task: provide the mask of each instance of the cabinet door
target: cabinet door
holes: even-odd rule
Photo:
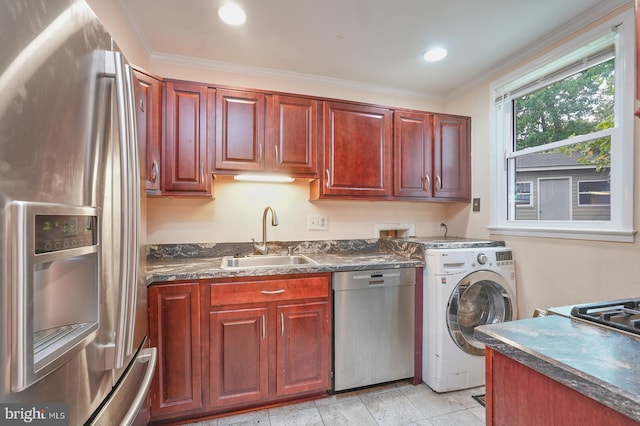
[[[317,143],[318,101],[314,99],[276,95],[274,99],[273,140],[273,158],[272,171],[306,175],[317,177]]]
[[[470,118],[466,117],[443,115],[434,115],[434,185],[435,196],[439,198],[470,201],[471,184],[470,179]]]
[[[283,396],[311,391],[326,390],[330,389],[330,317],[329,302],[320,302],[295,304],[278,306],[277,311],[277,396]]]
[[[149,290],[150,344],[158,349],[158,361],[151,389],[151,418],[161,418],[202,409],[201,363],[200,346],[200,300],[198,283],[151,286]]]
[[[324,112],[324,165],[321,195],[354,196],[360,198],[383,198],[391,195],[391,158],[392,112],[384,108],[342,103],[325,103]]]
[[[433,137],[432,116],[428,114],[411,112],[397,111],[394,118],[394,196],[401,197],[424,198],[432,196],[432,143]]]
[[[164,151],[164,191],[178,194],[211,196],[211,184],[207,130],[207,86],[174,82],[167,82],[165,86],[166,94],[166,137]]]
[[[486,395],[486,425],[537,425],[544,424],[594,426],[605,425],[630,426],[639,425],[636,421],[604,405],[598,401],[582,394],[519,362],[487,347],[486,354],[486,370],[487,374]]]
[[[162,81],[137,70],[134,70],[138,83],[135,90],[136,102],[136,115],[139,151],[141,156],[141,165],[140,169],[146,182],[146,190],[148,195],[159,195],[161,191],[160,163],[162,136]]]
[[[210,373],[211,403],[212,407],[221,407],[245,404],[259,401],[268,400],[268,370],[267,317],[268,311],[266,307],[245,309],[214,311],[210,313],[210,339],[211,361]]]
[[[216,123],[215,166],[216,170],[245,171],[263,171],[265,167],[265,95],[258,93],[218,89],[216,95]]]

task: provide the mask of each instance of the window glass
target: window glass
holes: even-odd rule
[[[584,181],[578,183],[578,188],[579,206],[609,206],[611,197],[610,190],[610,182],[605,180],[600,181]]]
[[[531,194],[532,182],[517,182],[516,184],[515,201],[516,205],[521,206],[531,206],[532,204]]]
[[[576,136],[588,134],[607,128],[613,127],[614,119],[614,93],[615,89],[614,70],[614,58],[581,71],[513,100],[516,122],[514,144],[515,151],[569,139]],[[608,146],[604,146],[601,154],[608,157],[609,151]],[[596,140],[582,149],[587,152]],[[595,146],[599,153],[601,146]]]

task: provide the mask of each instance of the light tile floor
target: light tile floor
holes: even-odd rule
[[[332,395],[316,400],[239,415],[193,423],[188,426],[270,425],[275,426],[314,426],[318,425],[335,426],[377,425],[388,426],[412,425],[427,426],[481,426],[485,424],[485,409],[471,396],[485,393],[484,387],[438,394],[424,384],[414,386],[406,382],[399,382],[366,389]]]

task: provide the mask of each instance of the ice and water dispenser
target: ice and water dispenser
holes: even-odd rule
[[[99,327],[100,307],[101,254],[99,236],[100,216],[98,208],[69,206],[45,203],[13,202],[11,215],[13,244],[11,253],[12,313],[12,392],[21,391],[67,362],[92,339]]]

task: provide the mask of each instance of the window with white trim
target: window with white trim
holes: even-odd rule
[[[610,206],[610,182],[606,180],[602,180],[598,181],[578,181],[578,206]]]
[[[520,181],[516,183],[515,196],[515,204],[518,206],[532,206],[532,199],[531,194],[533,181]]]
[[[491,171],[492,205],[490,229],[494,233],[503,234],[619,241],[633,241],[633,203],[634,113],[634,19],[633,10],[629,10],[570,42],[492,85]],[[557,182],[576,182],[573,190]],[[545,182],[537,186],[535,194],[531,182]]]

